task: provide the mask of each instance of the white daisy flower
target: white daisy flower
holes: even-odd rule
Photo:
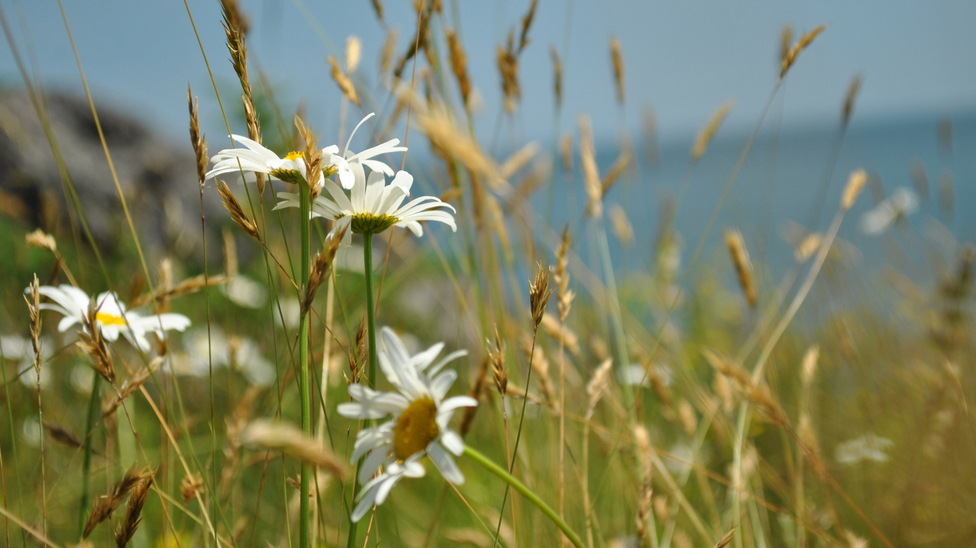
[[[97,307],[96,322],[100,327],[105,340],[116,341],[121,333],[130,343],[144,351],[149,351],[151,347],[145,336],[149,331],[161,335],[163,331],[174,329],[183,332],[190,324],[190,320],[181,314],[167,313],[158,315],[144,316],[127,310],[113,292],[103,292],[94,299]],[[53,310],[65,316],[58,324],[58,330],[63,333],[76,324],[81,324],[88,311],[91,299],[84,291],[69,285],[61,285],[57,287],[49,286],[42,286],[38,289],[40,294],[52,300],[54,304],[45,303],[40,305],[40,309]]]
[[[465,449],[461,436],[447,427],[455,410],[462,407],[475,407],[478,401],[469,396],[457,396],[444,399],[458,374],[452,369],[441,371],[448,362],[467,354],[464,350],[454,352],[431,365],[445,345],[439,343],[411,357],[400,340],[390,328],[382,328],[378,359],[382,372],[397,391],[380,392],[359,384],[350,385],[348,391],[354,401],[338,405],[339,414],[352,419],[379,419],[389,416],[390,420],[377,426],[359,431],[350,462],[357,462],[363,455],[367,455],[358,474],[358,480],[363,486],[351,519],[358,522],[373,505],[382,504],[394,486],[405,477],[419,478],[426,474],[420,461],[427,455],[447,481],[457,485],[464,483],[464,477],[451,455],[460,456]],[[383,470],[374,478],[381,465]]]
[[[396,138],[357,153],[352,153],[349,148],[353,138],[360,127],[376,114],[371,112],[359,122],[350,135],[342,154],[334,154],[330,157],[323,156],[323,165],[335,165],[341,186],[345,189],[352,189],[355,182],[361,178],[365,180],[363,166],[369,167],[372,172],[380,172],[388,176],[393,176],[395,172],[385,163],[372,158],[396,152],[405,152],[407,148],[398,146],[400,141]]]
[[[302,152],[291,151],[283,159],[262,145],[246,137],[234,134],[231,138],[246,148],[223,149],[211,158],[214,166],[206,175],[206,180],[230,173],[248,172],[268,174],[271,178],[295,184],[304,183],[306,173]],[[338,152],[338,147],[334,145],[322,149],[323,161]]]

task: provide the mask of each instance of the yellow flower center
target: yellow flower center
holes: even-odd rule
[[[100,312],[96,312],[96,320],[103,325],[124,325],[127,323],[123,317],[117,316],[111,314]]]
[[[397,458],[402,461],[415,454],[424,450],[439,434],[439,428],[436,422],[437,412],[437,407],[434,401],[427,396],[412,402],[397,420],[394,430],[394,447]]]
[[[287,160],[293,160],[291,161],[297,160],[303,158],[303,153],[301,152],[295,151],[291,151],[286,155],[284,159]]]
[[[360,213],[352,216],[351,226],[353,233],[366,234],[376,234],[384,231],[400,220],[396,217],[391,215],[376,215],[368,213]]]

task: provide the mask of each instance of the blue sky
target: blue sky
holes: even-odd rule
[[[854,119],[860,122],[917,115],[950,115],[976,109],[976,2],[884,0],[752,1],[705,0],[688,2],[613,1],[599,2],[541,0],[519,72],[524,98],[514,124],[504,129],[527,139],[550,139],[553,131],[551,45],[560,50],[564,60],[566,97],[559,127],[567,130],[581,113],[590,114],[597,135],[609,136],[617,133],[622,116],[615,103],[609,59],[609,37],[618,36],[625,56],[627,101],[622,118],[637,136],[642,106],[654,107],[662,139],[685,138],[706,122],[712,111],[729,98],[737,100],[728,124],[733,130],[752,127],[776,81],[779,31],[788,22],[798,33],[826,22],[831,26],[798,60],[782,92],[784,128],[836,124],[845,89],[856,72],[865,78]],[[189,82],[201,99],[205,129],[212,140],[223,130],[203,59],[182,0],[63,0],[95,99],[139,111],[165,134],[179,140],[186,137],[185,87]],[[365,46],[360,73],[374,87],[378,55],[385,33],[373,15],[370,1],[255,0],[241,2],[252,21],[251,60],[261,66],[280,91],[286,112],[307,99],[311,124],[325,136],[336,134],[340,96],[328,73],[325,54],[337,54],[348,35],[357,35]],[[482,137],[490,137],[500,111],[500,87],[494,52],[510,28],[517,28],[529,0],[475,1],[445,0],[446,25],[459,26],[474,83],[484,101],[475,122]],[[81,92],[80,79],[56,0],[0,0],[23,57],[31,47],[39,79],[48,87]],[[230,92],[234,77],[224,45],[217,0],[188,0],[215,76]],[[385,2],[387,23],[400,29],[398,50],[405,48],[415,20],[408,1]],[[0,49],[0,79],[10,86],[21,82],[6,43]],[[237,93],[227,95],[224,101],[237,101]]]

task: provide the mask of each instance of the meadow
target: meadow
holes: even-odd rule
[[[474,131],[478,101],[463,41],[440,2],[418,2],[406,36],[389,35],[376,68],[363,61],[359,39],[348,37],[343,60],[328,56],[325,66],[344,98],[330,108],[341,122],[337,136],[318,132],[299,106],[283,104],[247,58],[248,18],[232,0],[222,0],[224,29],[196,28],[197,33],[224,32],[227,49],[209,63],[231,63],[238,88],[188,89],[187,142],[194,179],[177,191],[198,201],[200,209],[176,221],[194,236],[172,243],[147,227],[115,172],[113,152],[89,94],[90,115],[113,180],[114,202],[97,209],[81,203],[55,132],[47,131],[49,152],[60,176],[62,215],[42,214],[37,222],[1,214],[0,401],[0,537],[7,546],[281,547],[332,546],[822,547],[965,546],[976,542],[976,425],[967,404],[976,395],[972,287],[976,249],[951,228],[971,214],[949,172],[930,185],[923,169],[913,171],[914,187],[889,193],[871,171],[835,169],[858,98],[858,78],[839,101],[837,132],[815,163],[818,180],[785,228],[776,216],[729,216],[746,162],[775,163],[776,148],[758,136],[786,81],[803,67],[804,52],[831,38],[829,26],[783,31],[773,83],[752,133],[724,143],[721,161],[708,162],[732,103],[721,105],[684,152],[681,177],[663,191],[649,191],[650,167],[663,152],[649,111],[642,136],[597,144],[586,113],[552,143],[486,142]],[[519,58],[532,43],[535,1],[494,53],[506,118],[517,119],[521,96]],[[592,69],[612,80],[622,113],[628,52],[611,38],[604,66]],[[42,127],[52,127],[42,91],[24,70],[23,84]],[[229,137],[200,132],[200,102],[221,112]],[[558,113],[563,101],[562,61],[552,49],[552,109]],[[947,120],[933,140],[952,151],[952,124]],[[107,242],[91,229],[94,217],[113,237]],[[16,211],[4,192],[0,212]]]

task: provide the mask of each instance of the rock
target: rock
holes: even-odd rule
[[[194,159],[188,136],[185,144],[173,143],[155,134],[135,116],[103,104],[96,104],[100,122],[124,196],[144,247],[151,251],[171,252],[181,256],[201,255],[199,192]],[[62,179],[50,144],[29,95],[24,90],[0,89],[0,214],[17,218],[32,228],[38,226],[63,238],[75,209]],[[47,93],[43,99],[45,113],[83,210],[99,246],[107,250],[129,240],[131,236],[90,108],[85,98],[61,93]],[[212,188],[205,191],[205,209],[209,223],[226,217]]]

